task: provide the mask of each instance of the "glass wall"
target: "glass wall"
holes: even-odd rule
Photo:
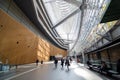
[[[101,34],[105,34],[109,27],[102,27],[105,26],[105,25],[108,26],[110,25],[110,23],[106,23],[109,25],[103,24],[99,24],[109,4],[111,0],[42,0],[41,2],[43,3],[44,9],[45,10],[47,15],[46,16],[50,18],[50,21],[52,25],[51,28],[53,28],[53,30],[56,30],[59,35],[60,38],[63,39],[64,43],[70,44],[69,45],[69,49],[73,51],[80,52],[87,48],[93,44],[99,39],[102,37],[96,34],[97,33]],[[75,47],[74,44],[76,43],[77,40],[77,43]]]

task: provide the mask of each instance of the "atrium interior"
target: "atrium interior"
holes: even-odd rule
[[[120,80],[120,0],[0,0],[0,80],[58,80],[67,80],[65,79],[74,80]],[[68,59],[69,65],[67,66],[61,67],[62,58],[66,64]],[[58,64],[56,67],[56,60],[58,60]],[[105,64],[106,68],[102,69]]]

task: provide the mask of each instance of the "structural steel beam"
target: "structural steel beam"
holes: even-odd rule
[[[80,1],[74,0],[63,0],[65,1],[78,7],[79,8],[82,3],[78,2]]]
[[[70,51],[72,51],[73,47],[74,48],[78,41],[81,34],[81,29],[83,25],[84,12],[84,8],[81,8],[81,15],[80,26],[79,30],[76,41],[75,42],[73,45],[73,46]],[[86,2],[86,0],[82,0],[82,4],[83,6]]]
[[[107,34],[103,35],[96,33],[96,34],[109,41],[109,42],[112,41],[112,38],[110,33],[105,33]]]
[[[74,12],[67,16],[63,19],[61,20],[52,27],[53,29],[57,27],[57,26],[61,24],[68,19],[77,13],[81,11],[80,10],[78,7],[78,9],[74,11]]]

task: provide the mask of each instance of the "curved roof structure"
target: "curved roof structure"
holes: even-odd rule
[[[105,34],[107,30],[111,29],[108,27],[104,27],[102,26],[106,24],[99,24],[111,0],[14,0],[17,4],[29,18],[37,27],[46,37],[51,42],[57,46],[61,47],[59,48],[68,49],[71,53],[74,52],[81,52],[88,48],[98,40],[102,36],[97,35],[98,33],[103,34]]]

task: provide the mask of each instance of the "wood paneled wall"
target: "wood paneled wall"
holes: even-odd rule
[[[34,61],[38,58],[40,60],[48,61],[49,60],[49,56],[51,55],[62,54],[64,56],[66,56],[66,51],[58,48],[48,43],[48,42],[37,36],[26,28],[24,28],[26,27],[15,20],[7,14],[1,10],[0,11],[0,59],[3,63],[14,64],[23,64],[36,62]]]
[[[120,45],[113,47],[109,49],[110,51],[110,55],[112,63],[113,62],[117,62],[118,60],[119,58],[120,60]]]
[[[109,61],[107,50],[103,50],[102,52],[101,50],[101,60],[104,61]]]

